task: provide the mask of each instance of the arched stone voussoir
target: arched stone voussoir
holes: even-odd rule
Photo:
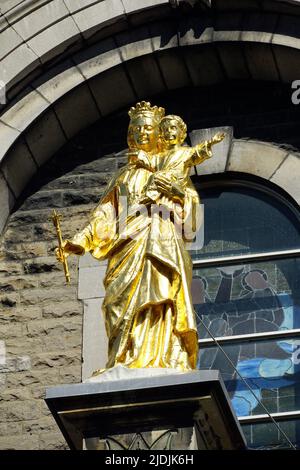
[[[294,153],[289,155],[277,169],[270,179],[274,183],[281,187],[283,189],[300,205],[300,186],[299,182],[300,172],[300,153]]]
[[[106,115],[127,104],[139,98],[164,91],[164,85],[159,71],[155,62],[150,56],[155,52],[169,50],[176,45],[173,40],[163,47],[158,39],[157,30],[153,26],[152,30],[143,28],[134,34],[126,33],[117,36],[117,42],[113,39],[104,40],[74,55],[73,59],[68,59],[57,65],[32,82],[31,86],[24,90],[0,116],[0,120],[6,127],[0,126],[0,137],[5,129],[5,138],[0,139],[0,162],[15,142],[21,133],[27,129],[50,107],[62,99],[69,100],[68,94],[77,92],[82,95],[80,86],[85,86],[86,80],[91,80],[90,89],[92,94],[89,99],[91,108],[95,106],[94,101],[98,104],[99,113],[94,113],[95,119]],[[138,76],[140,70],[149,67],[149,60],[151,64],[152,79],[146,82],[139,83]],[[61,123],[67,136],[71,137],[75,133],[70,130],[71,122],[75,117],[71,113],[69,117],[65,115]],[[134,49],[134,61],[130,63],[128,71],[123,70],[122,64],[132,59],[130,47]],[[137,91],[133,90],[128,78],[127,73],[131,76],[132,82],[136,82]],[[92,122],[90,118],[86,121],[82,115],[82,129]],[[141,58],[148,55],[148,63],[136,62]],[[61,113],[62,103],[60,103],[58,113],[59,120]],[[190,85],[181,81],[180,86]],[[70,123],[65,125],[65,121],[69,118]],[[76,132],[81,129],[77,125]],[[166,81],[170,81],[166,75]],[[88,90],[86,95],[91,94]],[[118,71],[115,66],[119,66]]]
[[[151,10],[152,20],[160,17],[161,7],[167,7],[170,12],[171,8],[168,0],[141,0],[137,1],[111,0],[86,1],[80,0],[63,1],[59,0],[25,0],[8,9],[3,9],[2,22],[5,22],[4,40],[0,42],[0,80],[6,84],[7,91],[23,79],[37,68],[64,53],[70,54],[71,49],[85,46],[85,40],[109,26],[113,26],[110,36],[120,30],[120,22],[126,24],[121,29],[128,28],[133,22],[135,16]],[[143,21],[147,20],[146,16]]]
[[[151,29],[142,28],[134,33],[123,33],[114,38],[104,40],[75,55],[73,59],[69,59],[60,64],[55,66],[33,82],[31,87],[26,89],[0,117],[0,121],[5,125],[0,128],[1,136],[4,130],[6,135],[0,139],[0,161],[15,142],[19,135],[33,123],[49,107],[81,85],[87,80],[92,80],[90,86],[92,97],[97,104],[100,114],[104,116],[117,109],[118,105],[117,98],[120,88],[124,87],[124,91],[119,102],[119,108],[132,101],[157,93],[163,92],[166,86],[172,89],[191,85],[191,76],[195,85],[207,85],[202,72],[201,63],[204,57],[208,60],[210,56],[207,50],[204,55],[193,48],[184,50],[185,61],[191,71],[189,76],[186,72],[186,67],[182,54],[174,60],[174,54],[177,48],[172,24],[168,32],[169,41],[163,45],[153,24]],[[216,82],[222,81],[221,67],[218,63],[216,57],[212,56],[209,78],[215,77]],[[139,78],[139,71],[148,70],[151,65],[151,69],[148,82]],[[67,126],[66,135],[73,135]],[[189,60],[191,51],[193,52],[191,65]],[[130,50],[134,49],[134,61]],[[121,69],[126,62],[126,70]],[[87,126],[83,119],[82,127]],[[159,53],[156,59],[152,56]],[[177,70],[181,71],[177,78]],[[215,54],[213,48],[210,54]],[[119,72],[115,69],[120,66]]]
[[[147,12],[151,12],[151,21],[166,18],[171,24],[174,19],[170,13],[172,9],[169,0],[105,0],[93,1],[73,0],[62,2],[58,0],[33,2],[28,0],[18,4],[5,13],[2,20],[7,23],[2,34],[3,38],[0,42],[0,78],[6,85],[7,93],[13,85],[20,84],[30,74],[40,70],[43,64],[65,53],[69,55],[74,48],[81,48],[86,46],[86,38],[105,29],[109,25],[113,25],[115,29],[110,31],[110,37],[114,34],[129,27],[147,23],[147,16],[142,17]],[[233,30],[225,23],[220,25],[216,24],[207,16],[187,19],[187,24],[178,25],[178,33],[169,38],[168,31],[164,30],[164,34],[170,41],[176,40],[180,46],[189,46],[206,43],[225,42],[252,42],[265,44],[270,43],[299,49],[300,45],[296,36],[287,36],[284,20],[280,29],[277,23],[276,31],[267,17],[272,15],[266,14],[266,20],[262,21],[253,16],[253,24],[245,21],[237,24]],[[287,21],[299,22],[298,18],[286,18]],[[167,8],[167,13],[161,14],[161,7]],[[140,15],[142,19],[138,22],[133,19]],[[227,15],[229,23],[232,19],[232,15]],[[132,45],[134,50],[137,41],[133,41]],[[123,21],[125,26],[119,27]]]
[[[16,101],[0,118],[0,163],[2,162],[5,156],[25,130],[48,108],[50,103],[40,94],[35,90],[29,88],[23,93],[23,97]]]
[[[271,179],[276,171],[283,163],[288,156],[290,152],[284,148],[282,148],[276,144],[265,142],[249,140],[237,140],[233,140],[226,168],[227,171],[239,172],[251,174],[268,180]]]
[[[16,200],[5,179],[2,173],[0,171],[0,202],[1,200],[0,209],[0,234],[1,234],[5,226],[7,220],[14,207]]]

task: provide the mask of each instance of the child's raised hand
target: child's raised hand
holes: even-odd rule
[[[218,132],[220,133],[215,134],[212,139],[211,141],[211,145],[214,145],[221,142],[225,137],[227,135],[223,132]]]

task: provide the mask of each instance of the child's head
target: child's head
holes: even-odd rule
[[[169,146],[178,144],[181,145],[184,141],[186,137],[187,133],[187,127],[183,120],[179,116],[173,115],[168,115],[161,119],[159,126],[160,133],[160,137],[163,145]]]

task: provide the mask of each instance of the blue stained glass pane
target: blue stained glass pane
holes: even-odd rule
[[[226,336],[285,330],[289,329],[300,328],[300,258],[262,262],[228,267],[201,269],[194,269],[192,289],[194,306],[198,323],[199,338],[206,338],[210,335],[205,328],[205,325],[214,336]]]
[[[265,252],[300,248],[300,225],[299,216],[282,203],[270,195],[253,188],[240,188],[236,187],[228,188],[212,188],[203,190],[199,190],[204,209],[204,247],[200,250],[191,251],[192,256],[199,259],[204,258]]]
[[[245,416],[266,413],[261,403],[271,412],[292,411],[300,408],[300,337],[291,339],[284,338],[276,340],[259,341],[249,344],[241,343],[221,346],[241,376],[245,379],[246,383],[242,380],[224,354],[222,350],[216,347],[200,348],[198,365],[199,369],[219,369],[224,380],[237,416]]]
[[[227,267],[194,269],[192,292],[200,339],[210,337],[207,328],[213,336],[220,337],[296,329],[300,329],[300,258],[248,263]],[[193,259],[215,258],[229,256],[265,253],[300,248],[300,217],[296,210],[269,194],[253,187],[221,187],[199,190],[204,207],[204,245],[201,250],[190,251]],[[219,369],[225,382],[235,411],[238,416],[265,414],[267,410],[273,413],[300,410],[300,336],[289,339],[281,337],[272,340],[232,343],[223,346],[226,356],[218,347],[200,347],[198,367],[202,369]],[[288,443],[272,422],[242,426],[250,448],[289,448]],[[280,423],[292,442],[300,445],[300,419]],[[246,379],[246,385],[239,375]]]
[[[272,422],[263,422],[265,423],[243,424],[242,427],[247,442],[248,448],[259,450],[289,449],[291,446],[285,437]],[[278,424],[280,428],[287,436],[294,446],[298,449],[300,449],[300,420],[294,419],[293,420],[279,421]]]

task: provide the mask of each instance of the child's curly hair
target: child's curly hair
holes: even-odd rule
[[[187,127],[185,123],[181,117],[176,115],[167,115],[160,120],[159,127],[161,133],[163,123],[167,121],[174,120],[178,123],[181,133],[181,143],[183,143],[187,136]]]

